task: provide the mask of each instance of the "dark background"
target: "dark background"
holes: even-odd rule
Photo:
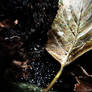
[[[5,21],[5,24],[9,25],[9,27],[0,27],[0,78],[1,83],[0,81],[1,86],[0,86],[3,91],[1,92],[7,92],[7,88],[9,92],[12,92],[12,85],[10,85],[9,86],[8,81],[17,82],[31,83],[35,84],[40,87],[46,87],[51,81],[54,77],[55,75],[58,71],[60,67],[59,63],[49,55],[47,51],[45,49],[45,45],[48,39],[47,38],[47,32],[51,29],[51,25],[56,14],[58,9],[58,0],[6,0],[0,0],[0,22]],[[91,63],[92,51],[90,51],[88,52],[76,60],[76,61],[69,65],[65,67],[63,73],[59,79],[53,87],[53,90],[55,90],[58,92],[73,92],[74,86],[74,85],[77,81],[76,82],[75,76],[79,76],[82,75],[79,65],[83,67],[89,74],[92,74],[91,67]],[[25,62],[26,60],[30,61],[26,64],[29,65],[33,68],[32,69],[26,68],[28,69],[22,69],[13,64],[13,60],[18,60],[16,61]],[[13,25],[13,24],[16,19],[18,20],[18,24],[17,25]],[[27,77],[22,76],[23,74],[27,75]],[[6,21],[7,19],[8,21],[8,22]],[[71,74],[73,73],[74,75]]]

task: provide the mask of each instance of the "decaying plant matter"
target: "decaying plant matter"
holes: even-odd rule
[[[75,92],[91,92],[92,90],[92,75],[89,75],[85,70],[83,67],[80,67],[82,71],[81,76],[76,76],[75,74],[75,76],[77,83],[76,83],[74,88]]]
[[[59,0],[59,6],[58,4],[59,9],[55,18],[52,25],[52,29],[49,31],[48,36],[48,42],[46,46],[46,50],[61,64],[61,67],[59,71],[48,87],[45,91],[46,92],[52,87],[61,74],[64,67],[72,62],[77,58],[86,52],[92,49],[92,0]]]

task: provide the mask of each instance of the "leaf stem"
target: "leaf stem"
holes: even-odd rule
[[[61,65],[59,70],[55,77],[54,78],[46,89],[45,88],[43,92],[47,92],[51,89],[49,88],[53,88],[52,87],[58,79],[60,76],[63,70],[64,65]]]

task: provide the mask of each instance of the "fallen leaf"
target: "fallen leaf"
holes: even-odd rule
[[[92,0],[77,0],[79,1],[73,0],[59,0],[63,2],[59,2],[59,9],[55,19],[54,20],[53,24],[52,25],[52,30],[48,32],[48,42],[46,46],[46,50],[57,60],[62,64],[67,62],[69,63],[71,62],[76,58],[83,54],[91,49],[92,49]]]
[[[47,92],[53,85],[60,75],[63,68],[65,66],[69,64],[75,60],[77,58],[86,52],[92,49],[92,0],[59,0],[59,8],[57,12],[57,14],[54,20],[52,25],[52,29],[48,32],[48,41],[46,46],[46,50],[58,61],[61,65],[60,71],[59,71],[54,79],[48,87],[46,91],[44,92]]]

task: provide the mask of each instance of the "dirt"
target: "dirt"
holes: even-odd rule
[[[47,32],[51,29],[51,25],[56,14],[58,9],[58,0],[13,0],[15,1],[11,0],[4,1],[6,0],[1,0],[0,3],[0,74],[1,79],[8,79],[7,81],[20,82],[35,84],[40,87],[47,87],[47,86],[51,81],[54,77],[55,75],[58,71],[60,67],[59,63],[49,55],[47,51],[45,49],[45,45],[48,39],[47,38]],[[92,74],[92,71],[90,71],[91,65],[91,60],[87,59],[90,58],[91,58],[92,51],[90,51],[78,59],[73,63],[68,66],[65,67],[62,75],[53,87],[52,90],[56,90],[58,92],[74,92],[74,86],[77,82],[75,76],[80,77],[78,76],[83,76],[80,68],[79,65],[85,68],[85,69],[88,73]],[[4,85],[6,81],[6,80],[4,81],[1,80],[2,86],[0,87],[7,87],[8,83],[6,86]]]

